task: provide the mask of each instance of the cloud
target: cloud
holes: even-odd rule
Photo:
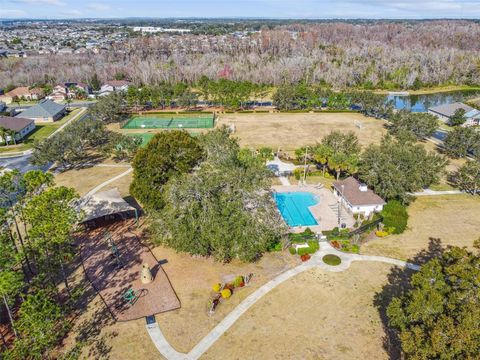
[[[21,3],[25,4],[34,5],[44,5],[61,6],[65,6],[66,4],[64,1],[60,0],[14,0],[13,2]]]
[[[111,9],[112,8],[108,5],[101,3],[91,3],[87,5],[88,8],[92,10],[101,12],[103,11],[107,11]]]

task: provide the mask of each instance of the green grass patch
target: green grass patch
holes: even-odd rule
[[[337,266],[341,264],[341,258],[336,255],[330,254],[326,254],[322,259],[322,261],[328,265],[333,266]]]

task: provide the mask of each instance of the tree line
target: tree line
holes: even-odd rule
[[[10,345],[2,334],[2,359],[41,359],[50,357],[51,352],[70,328],[71,324],[69,318],[74,310],[80,293],[78,288],[72,285],[68,279],[70,270],[76,251],[74,236],[75,226],[80,218],[72,203],[79,197],[72,188],[54,186],[53,175],[36,170],[21,174],[17,169],[0,175],[0,297],[7,314],[14,340]],[[63,281],[63,290],[59,285]]]

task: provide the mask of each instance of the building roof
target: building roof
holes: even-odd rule
[[[82,210],[85,216],[81,222],[84,222],[110,215],[127,212],[128,211],[135,211],[136,209],[126,202],[121,196],[117,187],[107,191],[95,193],[95,194],[80,199],[76,205],[77,212]]]
[[[109,80],[111,81],[107,81],[104,85],[115,87],[121,87],[126,85],[130,85],[131,83],[130,81],[124,80]]]
[[[341,194],[342,194],[344,199],[348,201],[352,205],[356,206],[371,205],[381,205],[386,204],[384,200],[370,189],[366,188],[366,185],[362,184],[356,179],[352,177],[346,179],[341,181],[335,181],[333,184],[334,188]],[[363,191],[359,188],[363,187],[367,190]]]
[[[5,92],[5,96],[12,97],[16,96],[19,97],[26,96],[32,94],[36,94],[40,95],[43,94],[43,90],[38,88],[35,88],[29,89],[29,87],[18,87],[14,89],[6,93]]]
[[[17,115],[24,118],[36,118],[53,117],[61,112],[65,110],[65,105],[59,104],[54,102],[50,100],[42,100],[37,104],[25,110],[21,114]]]
[[[0,117],[0,127],[7,129],[16,131],[16,132],[20,131],[34,122],[33,120],[24,118],[17,117],[1,116]]]
[[[471,111],[466,112],[464,116],[467,118],[476,118],[480,117],[480,111],[476,109],[472,109]]]
[[[444,116],[449,117],[453,116],[455,112],[459,109],[463,109],[466,113],[474,109],[473,108],[465,104],[459,102],[455,102],[457,103],[446,104],[433,107],[429,108],[428,110],[439,114]]]

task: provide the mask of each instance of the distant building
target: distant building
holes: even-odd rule
[[[88,84],[77,82],[64,82],[66,83],[61,83],[55,86],[52,91],[47,97],[47,99],[58,101],[63,101],[69,99],[78,98],[81,91],[87,98],[92,92],[91,88]]]
[[[29,101],[34,100],[39,100],[44,98],[44,93],[42,89],[38,88],[18,87],[0,96],[0,100],[7,104],[11,104],[15,98],[21,99]]]
[[[111,80],[102,85],[98,95],[101,96],[105,96],[110,94],[114,92],[123,91],[127,91],[129,87],[132,83],[126,80]]]
[[[27,135],[32,132],[35,128],[35,124],[34,120],[17,117],[0,116],[0,128],[16,132],[15,133],[15,141],[18,141],[22,139]],[[7,141],[9,142],[12,140],[10,135],[5,136]],[[0,135],[0,141],[3,142],[6,140]]]
[[[462,109],[467,113],[475,109],[465,104],[458,102],[454,103],[441,105],[429,108],[427,112],[436,116],[445,123],[449,124],[451,118],[457,110]]]
[[[20,117],[34,120],[36,122],[53,122],[58,120],[63,117],[66,111],[66,106],[62,104],[58,104],[51,100],[46,99],[41,101],[37,104],[25,110],[16,116]]]
[[[376,194],[364,184],[361,183],[356,179],[352,177],[348,177],[347,179],[333,182],[334,194],[338,198],[342,199],[343,203],[349,212],[353,214],[363,214],[367,216],[374,212],[380,212],[386,203],[381,197]]]

